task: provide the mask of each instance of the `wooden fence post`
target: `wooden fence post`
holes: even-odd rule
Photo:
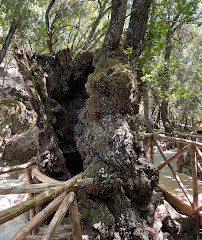
[[[31,169],[30,168],[26,168],[25,171],[25,173],[27,185],[31,185],[32,183]],[[31,209],[30,210],[30,221],[35,215],[35,208]],[[33,193],[28,193],[28,199],[30,199],[34,196]],[[37,234],[37,230],[35,227],[32,231],[32,234]]]
[[[181,157],[179,157],[178,160],[178,170],[176,171],[181,172]],[[177,142],[177,145],[178,153],[181,151],[180,142]],[[178,134],[177,137],[180,137]]]
[[[199,207],[199,203],[198,188],[197,170],[197,166],[196,151],[196,147],[190,144],[189,149],[191,157],[192,174],[193,188],[193,213],[195,209]],[[196,234],[198,237],[200,230],[200,221],[199,214],[195,214],[196,224]]]
[[[150,138],[150,163],[154,164],[154,155],[153,157],[154,153],[154,149],[153,151],[154,143],[154,138],[152,135]]]
[[[77,203],[76,197],[70,206],[69,210],[69,214],[72,227],[72,230],[73,240],[82,240],[82,230],[80,225],[79,214]]]

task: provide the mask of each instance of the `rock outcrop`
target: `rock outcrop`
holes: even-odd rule
[[[29,102],[29,95],[25,90],[23,81],[22,77],[18,74],[16,68],[15,71],[16,75],[10,75],[2,71],[0,75],[0,86],[1,84],[0,93],[0,154],[1,157],[0,162],[1,166],[11,166],[16,165],[27,162],[34,156],[36,156],[37,150],[37,143],[36,128],[34,128],[36,120],[36,115],[32,109]]]

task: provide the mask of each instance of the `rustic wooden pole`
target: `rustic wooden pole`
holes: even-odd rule
[[[94,178],[87,178],[83,179],[78,179],[76,184],[73,186],[80,188],[92,189],[94,186]]]
[[[0,174],[2,174],[15,171],[19,170],[23,170],[33,165],[36,165],[35,158],[34,159],[34,160],[21,165],[14,166],[10,167],[0,167]]]
[[[194,209],[193,212],[194,214],[198,214],[201,210],[202,212],[202,206],[199,207]]]
[[[64,199],[66,195],[66,193],[64,193],[62,194],[56,198],[46,207],[40,212],[36,215],[17,233],[12,237],[11,236],[10,240],[20,240],[25,239],[26,236],[30,234],[31,231],[35,228],[49,216],[56,210]]]
[[[188,151],[188,146],[185,147],[179,152],[165,162],[156,168],[158,168],[158,170],[160,170],[165,166],[172,162],[173,161],[177,158],[181,156],[181,155],[187,151]]]
[[[196,147],[198,157],[202,159],[202,153],[199,148]]]
[[[56,180],[47,176],[39,171],[37,168],[32,168],[32,174],[40,181],[46,183],[51,183],[55,182],[56,183],[64,183],[64,182]]]
[[[58,209],[50,223],[45,232],[41,240],[50,240],[54,239],[54,237],[58,228],[66,213],[70,206],[74,200],[75,198],[75,194],[74,192],[70,192],[63,201]]]
[[[200,148],[202,148],[202,143],[198,142],[185,139],[180,138],[176,138],[162,135],[163,134],[153,133],[145,133],[144,136],[146,137],[150,137],[152,136],[159,139],[163,139],[168,141],[179,142],[187,145],[191,145],[190,144]]]
[[[154,139],[152,135],[149,139],[150,139],[150,163],[154,164],[154,148],[153,150],[154,144]]]
[[[181,136],[186,137],[188,137],[196,139],[197,138],[202,139],[202,136],[199,135],[187,134],[179,132],[176,132],[177,135],[181,137]]]
[[[192,174],[193,188],[193,210],[194,210],[199,207],[199,203],[198,188],[197,170],[196,151],[196,150],[194,146],[192,145],[189,146],[189,150],[191,157]],[[199,214],[195,214],[196,224],[196,234],[198,237],[200,230],[200,218]]]
[[[82,240],[82,230],[80,225],[79,214],[77,203],[76,197],[70,206],[69,210],[69,214],[72,227],[72,230],[73,240]]]
[[[31,185],[32,184],[32,180],[31,171],[29,168],[26,168],[25,171],[25,173],[27,185]],[[30,221],[35,215],[35,208],[31,208],[33,209],[30,209]],[[34,196],[33,193],[28,193],[28,199],[30,199]],[[35,234],[37,234],[37,230],[35,227],[32,232],[33,236]]]
[[[43,193],[40,194],[28,200],[17,205],[4,210],[0,212],[0,224],[1,224],[10,220],[33,208],[42,204],[47,201],[57,197],[58,196],[64,192],[67,191],[72,188],[72,187],[76,182],[77,180],[82,178],[83,177],[83,173],[82,173],[75,176],[60,186],[59,187],[51,188]]]
[[[179,155],[178,159],[178,163],[177,165],[178,167],[177,166],[178,172],[181,172],[181,159]],[[178,152],[179,154],[181,150],[180,142],[177,142],[177,146]],[[179,137],[178,135],[177,137]]]
[[[202,173],[202,168],[199,162],[197,162],[197,166],[201,173]]]
[[[65,183],[41,183],[39,184],[34,184],[27,186],[26,185],[20,186],[22,185],[3,187],[5,186],[0,186],[0,195],[14,194],[31,193],[40,193],[45,191],[53,187],[61,186]]]
[[[193,201],[192,203],[191,197],[184,185],[180,179],[176,172],[171,164],[168,164],[169,167],[175,178],[183,192],[187,199],[191,205],[192,207],[193,205]],[[167,161],[166,157],[162,151],[156,140],[154,138],[154,142],[158,149],[164,160]]]

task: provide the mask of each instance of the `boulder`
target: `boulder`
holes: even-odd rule
[[[5,146],[2,156],[2,159],[7,162],[9,166],[26,163],[28,161],[37,154],[37,128],[34,127],[23,133],[14,135],[14,136],[10,138],[8,142]]]

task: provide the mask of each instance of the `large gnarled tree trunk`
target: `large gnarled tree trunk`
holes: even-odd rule
[[[150,239],[149,227],[153,226],[154,214],[158,201],[158,197],[155,188],[158,183],[158,172],[148,164],[146,160],[141,157],[141,151],[139,143],[138,127],[135,119],[137,114],[140,100],[139,95],[140,90],[135,67],[135,58],[131,59],[134,64],[128,64],[128,57],[118,50],[126,12],[126,0],[113,0],[111,22],[103,46],[95,56],[87,52],[80,53],[74,60],[71,59],[68,50],[59,51],[55,57],[36,55],[32,56],[28,53],[16,51],[16,59],[24,75],[25,83],[31,81],[37,93],[33,94],[30,90],[32,84],[27,84],[29,92],[38,115],[37,126],[41,127],[40,132],[49,138],[53,138],[55,145],[52,158],[46,158],[54,171],[54,163],[59,165],[61,174],[64,166],[64,160],[62,156],[58,157],[56,153],[59,149],[64,155],[76,147],[81,155],[85,176],[94,178],[94,189],[82,189],[77,192],[81,212],[83,232],[87,234],[90,240],[135,239]],[[36,79],[45,94],[44,98],[38,98],[40,88],[35,85]],[[51,176],[48,168],[40,165],[45,160],[39,157],[39,165]],[[67,176],[73,174],[70,169],[72,163],[67,166]],[[44,71],[46,78],[46,84],[44,84],[44,76],[41,71]],[[43,144],[39,134],[39,145]],[[48,108],[51,104],[52,115]],[[43,151],[50,146],[44,145]],[[92,58],[94,64],[95,70],[92,66]]]

